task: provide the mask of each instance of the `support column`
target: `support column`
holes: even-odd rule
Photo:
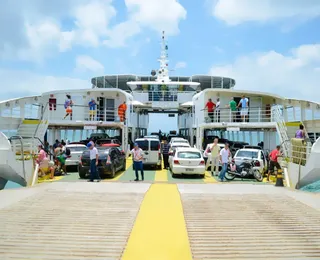
[[[76,138],[76,131],[78,130],[72,130],[73,134],[72,132],[72,141],[74,142]],[[71,141],[71,140],[70,139],[70,141]]]
[[[245,143],[246,140],[245,135],[245,131],[242,131],[242,138]]]
[[[306,108],[305,104],[300,103],[300,121],[302,122],[306,120]]]
[[[250,143],[249,141],[250,145],[253,145],[253,142],[252,131],[249,131],[249,139]]]
[[[21,104],[20,105],[20,116],[23,121],[25,118],[25,103]]]
[[[80,133],[80,140],[84,139],[83,136],[83,130],[81,128]]]

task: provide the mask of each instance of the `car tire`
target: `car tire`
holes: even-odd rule
[[[157,164],[157,168],[156,166],[157,170],[162,170],[162,164],[158,165]]]
[[[84,172],[79,172],[79,175],[80,179],[85,179],[86,175],[86,173]]]
[[[123,167],[122,166],[122,171],[126,171],[126,160],[124,160]]]
[[[200,178],[203,178],[201,179],[205,178],[205,174],[200,174],[200,176],[199,174]]]
[[[114,166],[112,164],[111,169],[111,178],[114,178],[116,174],[116,171]]]

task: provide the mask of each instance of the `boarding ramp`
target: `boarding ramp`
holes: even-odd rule
[[[19,136],[15,136],[11,137],[11,143],[7,136],[0,132],[0,190],[4,189],[8,181],[11,181],[25,187],[31,184],[34,172],[34,162],[33,158],[34,150],[34,141],[32,140],[29,142],[30,146],[26,145],[23,138]]]

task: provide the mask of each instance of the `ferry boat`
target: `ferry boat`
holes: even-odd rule
[[[183,136],[190,141],[191,145],[203,150],[208,139],[214,135],[232,141],[245,141],[252,145],[258,145],[253,142],[253,134],[260,143],[265,151],[272,151],[277,144],[281,144],[285,157],[283,161],[287,186],[294,187],[302,187],[320,179],[318,172],[320,168],[318,157],[320,152],[320,104],[312,101],[288,98],[269,93],[236,89],[236,79],[216,76],[196,75],[185,77],[179,77],[169,76],[168,61],[168,45],[163,32],[161,44],[161,51],[159,60],[160,66],[158,70],[152,70],[150,76],[123,75],[112,75],[96,77],[91,80],[92,88],[54,91],[46,92],[36,96],[17,98],[0,102],[0,110],[1,114],[0,125],[1,130],[0,141],[1,152],[0,161],[0,189],[4,188],[7,181],[12,181],[24,186],[33,185],[36,179],[34,164],[31,159],[31,155],[36,152],[38,144],[47,141],[52,145],[56,139],[66,139],[71,136],[72,141],[79,139],[86,139],[93,132],[103,132],[111,136],[119,138],[126,153],[129,154],[130,146],[135,139],[148,133],[149,113],[165,113],[177,115],[179,134]],[[249,106],[246,119],[241,121],[240,112],[233,112],[227,106],[232,98],[238,105],[242,96],[247,97]],[[206,103],[210,99],[216,102],[218,98],[220,102],[220,111],[216,110],[212,121],[205,107]],[[306,129],[307,140],[297,140],[293,138],[300,124]],[[65,100],[71,97],[73,104],[71,113],[66,113]],[[96,106],[94,110],[90,110],[88,104],[91,100],[96,100]],[[125,116],[119,109],[120,104],[125,104]]]

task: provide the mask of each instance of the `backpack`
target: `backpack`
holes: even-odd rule
[[[71,154],[71,152],[69,148],[66,148],[65,154],[68,156],[72,155]]]

